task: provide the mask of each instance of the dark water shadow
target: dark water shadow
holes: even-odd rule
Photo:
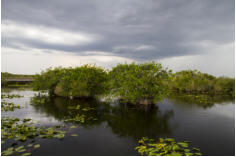
[[[110,103],[102,102],[96,99],[68,99],[60,97],[55,97],[41,96],[37,95],[39,96],[34,96],[31,100],[31,104],[37,112],[44,113],[48,116],[52,116],[56,119],[60,121],[65,121],[66,119],[75,117],[77,115],[85,115],[85,117],[91,117],[91,120],[86,120],[83,123],[79,122],[69,122],[71,123],[78,124],[86,128],[91,128],[95,126],[99,125],[106,121],[107,127],[111,129],[112,132],[118,136],[123,137],[129,137],[135,140],[144,136],[152,138],[157,138],[163,136],[167,136],[171,134],[171,130],[168,123],[170,118],[173,116],[174,112],[171,110],[163,112],[160,111],[157,106],[153,105],[138,106],[126,104],[124,104],[117,102],[111,105]],[[74,110],[68,109],[72,106],[77,106],[78,104],[82,108],[89,107],[95,109],[88,112],[85,112],[81,110]]]

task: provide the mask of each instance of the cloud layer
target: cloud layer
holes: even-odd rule
[[[173,57],[178,57],[209,54],[216,47],[222,47],[234,43],[234,0],[180,0],[176,1],[170,0],[92,0],[71,0],[67,1],[63,0],[42,0],[38,1],[20,0],[2,0],[2,47],[20,50],[33,50],[37,49],[46,53],[51,53],[55,51],[81,56],[112,56],[126,58],[130,60],[143,61],[166,59]]]

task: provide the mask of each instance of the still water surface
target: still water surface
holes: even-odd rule
[[[72,155],[139,155],[135,149],[138,139],[144,136],[151,138],[168,137],[173,138],[177,141],[190,141],[190,146],[200,148],[203,155],[234,155],[235,151],[235,105],[234,100],[227,98],[219,98],[215,99],[211,102],[201,102],[197,101],[193,98],[178,97],[174,96],[147,108],[141,108],[117,103],[119,102],[108,103],[96,100],[71,100],[58,97],[48,98],[43,102],[38,103],[37,93],[30,90],[21,91],[15,89],[10,91],[10,94],[18,94],[25,97],[5,100],[25,107],[11,112],[2,112],[2,116],[6,116],[17,117],[21,119],[26,118],[31,118],[41,126],[52,126],[65,124],[67,126],[74,125],[79,126],[75,129],[68,129],[68,134],[78,134],[77,138],[67,135],[63,140],[55,139],[36,139],[36,143],[40,143],[40,148],[31,151],[32,155],[63,155],[65,156]],[[65,119],[75,114],[68,109],[68,105],[78,105],[86,107],[92,107],[96,109],[86,114],[96,120],[88,121],[82,124],[64,122]],[[9,142],[2,145],[2,151],[9,147]]]

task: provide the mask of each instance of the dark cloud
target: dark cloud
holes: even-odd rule
[[[103,51],[108,53],[108,55],[113,55],[131,58],[137,60],[149,60],[177,56],[189,55],[207,52],[207,48],[201,46],[201,43],[207,42],[221,45],[234,42],[234,0],[180,0],[176,1],[170,0],[99,0],[42,0],[38,1],[26,0],[2,0],[2,22],[11,21],[21,25],[27,24],[36,27],[40,26],[59,29],[76,34],[78,32],[98,35],[99,39],[87,44],[79,45],[72,45],[57,43],[50,43],[39,40],[35,37],[34,39],[23,36],[5,36],[3,29],[2,44],[6,47],[16,47],[20,45],[24,47],[29,47],[48,50],[58,50],[76,53],[79,55],[88,55],[87,51]]]

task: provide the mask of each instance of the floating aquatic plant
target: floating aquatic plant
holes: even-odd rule
[[[15,111],[13,110],[22,108],[19,104],[15,105],[14,103],[4,101],[3,99],[9,98],[8,99],[23,97],[22,96],[14,94],[8,94],[6,95],[2,94],[1,97],[2,101],[1,102],[1,111],[6,111],[4,112],[11,111]]]
[[[83,123],[86,121],[93,120],[98,120],[95,118],[87,116],[88,115],[84,113],[86,112],[90,112],[89,111],[95,110],[95,108],[89,107],[83,107],[83,108],[79,105],[75,106],[68,106],[68,109],[71,110],[76,110],[77,114],[73,116],[67,117],[66,116],[64,121],[66,122],[70,122]]]
[[[1,99],[5,99],[6,98],[10,99],[15,98],[19,98],[23,97],[23,96],[16,94],[1,94]]]
[[[1,139],[3,143],[7,140],[14,139],[16,143],[17,142],[19,141],[24,142],[28,140],[29,139],[33,139],[37,137],[46,138],[56,138],[60,139],[64,138],[66,132],[61,130],[55,129],[59,126],[47,128],[34,126],[34,124],[31,119],[25,119],[21,120],[17,118],[6,117],[2,117],[1,122]],[[2,155],[11,155],[16,152],[21,153],[25,152],[26,150],[23,145],[18,147],[17,148],[11,147],[3,151],[2,150]],[[28,144],[27,147],[31,147],[35,149],[39,148],[41,144],[32,145],[34,144]],[[28,154],[25,153],[21,155],[30,155],[29,151]],[[17,145],[17,144],[18,143],[14,144]]]
[[[10,103],[3,101],[1,103],[1,111],[6,111],[4,112],[11,111],[15,111],[13,110],[18,109],[22,108],[22,106],[21,108],[19,104],[15,105],[14,103]]]
[[[198,156],[203,155],[199,152],[201,151],[197,148],[194,148],[190,149],[188,143],[189,143],[188,141],[180,142],[176,142],[174,139],[170,138],[161,138],[157,141],[150,139],[146,137],[141,138],[138,142],[140,145],[135,148],[141,155],[154,156]]]
[[[81,115],[77,114],[75,117],[66,119],[63,121],[67,122],[65,121],[75,122],[79,122],[84,123],[85,121],[85,115]]]

